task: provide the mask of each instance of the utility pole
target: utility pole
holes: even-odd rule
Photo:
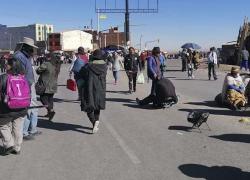
[[[140,52],[142,49],[142,39],[143,35],[141,35],[140,38]]]
[[[125,37],[126,41],[126,45],[129,46],[130,44],[130,34],[129,19],[129,4],[128,0],[126,0],[125,5],[126,10],[125,15],[125,29],[126,39]]]

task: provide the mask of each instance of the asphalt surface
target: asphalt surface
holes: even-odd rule
[[[38,127],[44,133],[33,141],[23,143],[21,155],[0,156],[0,180],[106,180],[183,180],[196,179],[219,180],[250,180],[250,171],[249,154],[250,144],[249,125],[237,122],[243,117],[250,117],[250,112],[236,112],[223,108],[216,107],[213,101],[215,96],[221,91],[225,73],[220,72],[218,81],[207,81],[207,70],[196,70],[194,80],[187,80],[187,74],[180,71],[180,61],[168,61],[168,72],[164,75],[171,79],[175,85],[177,93],[180,97],[179,103],[170,109],[150,109],[150,107],[141,108],[136,105],[135,101],[136,97],[142,98],[148,95],[152,82],[137,86],[137,92],[131,95],[126,93],[128,89],[127,80],[124,72],[120,72],[120,81],[117,86],[113,85],[112,73],[108,72],[107,83],[107,109],[101,112],[100,129],[97,134],[91,135],[91,125],[85,113],[80,111],[80,105],[77,100],[77,93],[68,91],[65,86],[68,75],[68,65],[63,65],[59,80],[59,90],[55,97],[55,103],[56,115],[52,123],[40,116]],[[187,114],[192,110],[202,110],[210,112],[208,123],[212,130],[210,132],[204,124],[201,133],[197,130],[190,130],[191,125],[187,121]],[[38,113],[43,116],[46,111],[42,110]]]

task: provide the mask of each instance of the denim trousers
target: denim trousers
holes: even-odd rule
[[[29,135],[30,134],[36,133],[37,131],[38,114],[38,109],[29,109],[27,114],[25,118],[24,116],[23,134],[25,136]],[[31,106],[30,104],[31,108],[33,106],[37,106],[38,104],[37,105],[37,100],[35,88],[35,84],[33,83],[31,87]]]

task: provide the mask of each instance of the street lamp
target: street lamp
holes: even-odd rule
[[[9,49],[11,52],[12,44],[12,34],[8,32],[6,32],[3,34],[9,35]]]
[[[158,42],[158,46],[159,45],[160,39],[155,39],[157,40],[147,41],[145,43],[145,49],[147,49],[147,44],[151,43]]]

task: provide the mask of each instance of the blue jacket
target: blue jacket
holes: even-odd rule
[[[147,67],[148,77],[152,79],[152,80],[156,78],[153,77],[156,75],[161,78],[162,77],[162,73],[160,68],[157,67],[157,65],[156,60],[154,56],[149,56],[151,57],[148,57],[147,63]],[[162,58],[159,58],[160,62],[161,66],[162,64]]]
[[[14,58],[15,58],[19,61],[20,61],[25,71],[25,75],[27,80],[28,80],[30,87],[35,81],[34,75],[33,73],[33,69],[31,61],[28,57],[28,56],[25,55],[24,52],[18,51],[14,54]]]

